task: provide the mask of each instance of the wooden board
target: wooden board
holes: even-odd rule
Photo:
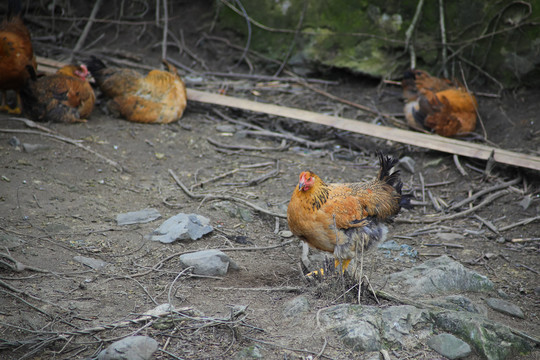
[[[250,111],[264,113],[324,125],[365,135],[394,141],[443,152],[487,160],[493,151],[494,160],[500,163],[532,169],[540,171],[540,157],[533,156],[454,139],[428,134],[371,124],[351,119],[336,117],[299,109],[264,103],[217,94],[187,89],[188,100],[237,108]]]

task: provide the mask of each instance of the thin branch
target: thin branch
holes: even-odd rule
[[[252,208],[262,213],[273,216],[283,218],[288,218],[285,214],[274,213],[274,212],[264,209],[255,204],[243,199],[231,196],[225,195],[213,195],[195,194],[192,192],[184,185],[173,171],[174,170],[169,169],[168,171],[175,181],[189,197],[196,199],[210,200],[213,199],[227,200],[237,202],[243,204]]]
[[[162,46],[162,59],[167,59],[167,45],[168,23],[168,9],[167,0],[162,0],[163,2],[163,25]],[[158,6],[155,13],[159,12]]]
[[[507,182],[502,183],[480,191],[473,195],[451,206],[448,210],[454,210],[460,208],[465,205],[471,202],[488,193],[502,189],[504,189],[521,182],[521,177],[517,178]]]
[[[71,144],[81,148],[93,154],[106,162],[110,165],[116,168],[121,171],[123,171],[123,167],[116,162],[104,156],[90,148],[80,143],[80,141],[69,138],[59,135],[30,130],[24,130],[6,129],[0,128],[0,132],[11,133],[19,133],[32,134],[44,136],[48,137]]]
[[[73,49],[71,56],[71,58],[73,58],[73,54],[79,51],[82,47],[90,30],[103,1],[104,0],[96,0],[96,1],[93,8],[89,18],[82,33]]]

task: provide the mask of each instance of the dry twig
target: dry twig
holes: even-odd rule
[[[195,194],[192,192],[184,185],[173,171],[174,170],[169,169],[168,171],[175,181],[189,197],[196,199],[209,200],[215,199],[226,200],[237,202],[248,206],[260,212],[273,216],[283,218],[288,217],[284,214],[275,213],[271,211],[262,208],[246,200],[239,198],[231,196],[225,195],[214,195],[210,194],[206,195],[202,194]]]

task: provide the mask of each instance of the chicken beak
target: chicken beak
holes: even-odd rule
[[[302,181],[300,181],[298,185],[298,189],[299,191],[303,190],[303,189],[305,185],[306,184]]]

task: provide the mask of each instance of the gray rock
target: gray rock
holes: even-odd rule
[[[131,336],[115,342],[99,354],[97,358],[99,360],[147,360],[152,358],[152,354],[158,349],[158,342],[150,337],[144,336]]]
[[[279,232],[278,235],[284,238],[289,238],[293,237],[293,233],[291,231],[285,230],[283,230]]]
[[[287,302],[284,307],[283,314],[286,317],[295,317],[301,315],[305,313],[309,310],[310,306],[308,299],[304,295],[300,295]]]
[[[319,317],[320,324],[323,330],[335,332],[345,345],[356,351],[378,351],[381,347],[381,338],[380,334],[381,320],[381,311],[378,307],[345,304],[341,304],[320,310]]]
[[[432,313],[433,318],[437,327],[442,330],[456,335],[470,344],[482,356],[490,360],[501,360],[513,358],[517,358],[518,354],[524,354],[533,350],[533,344],[528,342],[522,337],[515,335],[511,329],[507,326],[490,320],[480,315],[467,312],[445,311]]]
[[[429,304],[441,307],[445,309],[457,311],[466,311],[483,315],[487,317],[487,307],[481,304],[477,304],[468,298],[462,295],[448,295],[450,296],[441,297],[425,301]]]
[[[382,324],[382,337],[386,343],[397,344],[402,348],[413,348],[433,334],[433,325],[428,311],[408,305],[393,306],[383,309],[381,314]]]
[[[206,250],[185,254],[180,256],[180,263],[184,268],[192,266],[194,274],[211,276],[222,276],[226,274],[229,268],[234,270],[239,269],[235,262],[230,259],[226,254],[218,250],[210,249],[212,250]]]
[[[151,208],[147,208],[139,211],[130,212],[117,215],[117,219],[116,220],[118,225],[125,225],[141,223],[147,223],[157,219],[161,217],[161,214],[155,209]]]
[[[486,301],[487,305],[493,309],[499,312],[512,316],[524,319],[525,318],[524,314],[520,308],[516,305],[504,300],[496,298],[487,298]]]
[[[415,160],[408,156],[405,156],[399,159],[399,164],[403,166],[405,169],[414,174],[415,172]]]
[[[30,153],[38,151],[46,150],[50,148],[50,146],[43,144],[38,144],[22,143],[22,147],[25,152]]]
[[[108,263],[99,259],[90,258],[81,256],[76,256],[75,255],[74,260],[93,269],[98,270],[104,268]]]
[[[450,334],[445,333],[435,336],[428,340],[427,344],[435,351],[451,360],[455,359],[459,359],[468,356],[471,352],[471,348],[468,344],[456,337]]]
[[[493,283],[486,277],[466,268],[461,264],[453,260],[446,256],[441,256],[409,269],[389,275],[388,278],[388,284],[392,290],[398,292],[405,291],[408,295],[416,297],[422,295],[427,294],[463,291],[470,291],[474,292],[487,291],[493,289]]]
[[[162,225],[155,230],[148,236],[151,240],[166,243],[170,243],[176,240],[185,240],[190,239],[197,240],[214,229],[208,225],[210,221],[209,219],[200,215],[179,213],[163,222]]]
[[[532,202],[532,199],[530,195],[526,195],[519,203],[520,206],[525,210],[527,210]]]

